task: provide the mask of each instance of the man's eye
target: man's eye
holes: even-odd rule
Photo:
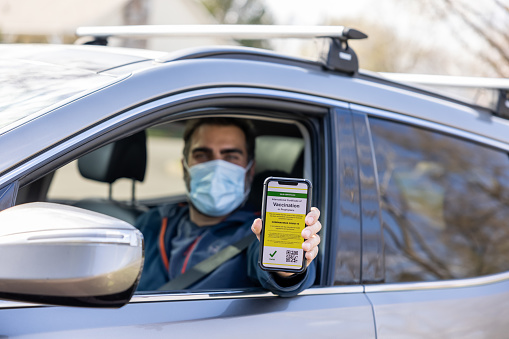
[[[205,160],[207,159],[207,155],[204,153],[196,153],[193,155],[194,159],[199,161],[201,160]]]
[[[225,156],[224,160],[232,162],[238,161],[240,157],[237,155],[231,154],[229,154]]]

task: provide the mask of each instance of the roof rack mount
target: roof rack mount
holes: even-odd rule
[[[282,25],[131,25],[129,26],[113,26],[79,27],[76,32],[79,37],[91,36],[96,39],[88,44],[104,44],[109,37],[132,38],[177,37],[183,38],[204,37],[227,38],[241,40],[252,40],[280,38],[284,39],[293,38],[303,39],[322,38],[329,38],[331,41],[328,48],[320,55],[324,66],[330,69],[351,73],[357,72],[359,67],[356,54],[348,45],[348,39],[364,39],[368,36],[357,30],[341,26],[304,26]]]

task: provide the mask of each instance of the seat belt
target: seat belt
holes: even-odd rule
[[[187,288],[211,273],[221,265],[230,259],[243,252],[252,242],[257,237],[252,233],[241,239],[235,243],[226,247],[212,256],[200,262],[184,273],[180,275],[158,288],[159,291],[166,290],[182,290]]]

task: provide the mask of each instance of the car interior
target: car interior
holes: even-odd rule
[[[186,200],[180,160],[182,156],[182,134],[185,127],[185,120],[154,126],[120,140],[113,142],[91,152],[20,189],[17,198],[16,204],[37,201],[48,201],[66,204],[94,211],[115,217],[134,225],[140,215],[151,208],[166,203],[184,202]],[[251,119],[256,131],[255,173],[250,194],[246,202],[261,211],[263,182],[267,176],[292,177],[302,178],[309,170],[305,168],[306,131],[300,123],[259,119]],[[72,176],[62,174],[73,171]],[[164,158],[172,158],[171,164]],[[170,176],[163,174],[171,172]]]

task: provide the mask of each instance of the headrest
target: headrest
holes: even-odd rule
[[[94,180],[111,184],[120,178],[125,178],[132,179],[142,182],[144,179],[146,168],[147,156],[145,131],[143,131],[118,141],[114,142],[96,150],[78,159],[78,167],[80,172],[83,177]]]

